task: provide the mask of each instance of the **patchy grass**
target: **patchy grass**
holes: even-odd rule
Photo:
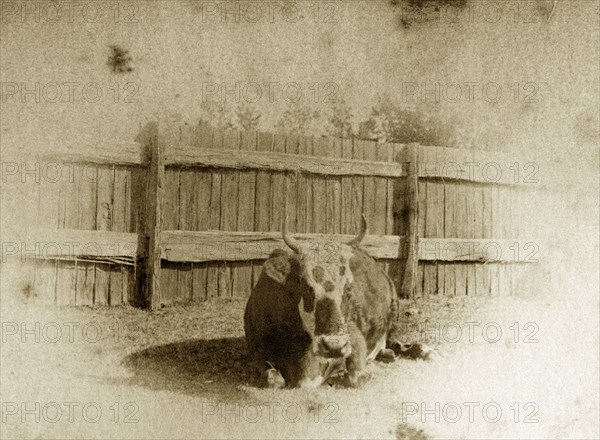
[[[17,304],[2,308],[2,400],[35,409],[35,401],[41,405],[39,423],[31,416],[23,423],[20,414],[8,415],[2,431],[5,438],[173,438],[386,438],[413,439],[436,438],[597,438],[598,395],[595,386],[598,382],[597,298],[578,303],[561,298],[431,298],[402,302],[401,342],[422,342],[434,347],[441,357],[433,362],[401,360],[391,364],[375,363],[368,365],[368,380],[359,390],[324,386],[317,390],[272,390],[259,388],[248,370],[243,331],[244,300],[220,300],[150,312],[127,307],[105,308],[59,308]],[[61,421],[53,423],[46,420],[42,408],[50,402],[60,403],[64,411]],[[485,420],[480,409],[491,402],[500,407],[503,415],[496,423]],[[102,409],[102,417],[95,423],[85,420],[81,409],[92,402]],[[66,402],[80,403],[72,422],[68,421]],[[464,404],[477,402],[472,421]],[[463,411],[461,418],[451,423],[456,414],[448,412],[457,406]],[[523,423],[526,416],[538,423]],[[114,420],[119,407],[119,422]]]

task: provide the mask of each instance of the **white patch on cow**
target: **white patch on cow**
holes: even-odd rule
[[[374,360],[379,352],[386,347],[386,335],[383,335],[383,336],[377,343],[372,351],[368,354],[367,359],[366,357],[367,362]]]
[[[304,329],[309,335],[313,336],[315,331],[315,318],[314,311],[309,313],[305,312],[304,303],[304,299],[301,297],[298,307],[302,323]]]
[[[300,381],[299,386],[302,388],[316,388],[320,386],[324,381],[326,379],[322,376],[320,375],[316,377],[311,379],[304,379]]]
[[[354,252],[352,248],[348,246],[342,246],[340,250],[340,256],[345,259],[345,268],[346,282],[350,284],[354,282],[353,274],[350,268],[350,261],[354,254]]]
[[[327,365],[323,374],[324,380],[326,380],[343,370],[345,365],[345,358],[341,359],[327,359],[326,361]]]

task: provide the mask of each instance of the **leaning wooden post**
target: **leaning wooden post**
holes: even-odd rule
[[[148,166],[148,176],[146,185],[146,215],[144,221],[144,233],[148,242],[145,263],[143,271],[143,290],[146,303],[150,309],[156,309],[160,303],[160,284],[159,279],[161,266],[160,243],[159,237],[162,229],[162,205],[165,174],[163,147],[159,134],[159,123],[153,123],[147,140]]]
[[[414,295],[418,266],[418,171],[418,152],[419,144],[409,144],[406,148],[406,155],[403,162],[407,170],[407,179],[405,199],[408,220],[404,245],[404,249],[406,249],[406,262],[401,289],[401,296],[406,298]]]

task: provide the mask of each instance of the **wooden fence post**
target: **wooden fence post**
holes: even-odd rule
[[[406,151],[406,156],[402,162],[407,168],[407,183],[406,188],[405,201],[407,209],[408,219],[405,237],[404,248],[407,252],[406,257],[406,261],[400,295],[405,298],[412,297],[414,293],[418,267],[418,166],[418,152],[419,144],[407,144]],[[400,255],[401,260],[405,255]]]
[[[147,150],[148,175],[146,183],[145,217],[143,223],[143,232],[146,237],[147,245],[145,262],[142,279],[142,289],[147,307],[151,309],[156,309],[160,302],[160,275],[161,263],[159,235],[162,229],[162,205],[165,174],[163,147],[159,134],[159,125],[156,121],[150,128],[146,142]]]

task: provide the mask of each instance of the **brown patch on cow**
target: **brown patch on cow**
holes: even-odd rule
[[[312,273],[314,280],[321,285],[325,277],[325,272],[322,266],[315,266],[312,270]]]

